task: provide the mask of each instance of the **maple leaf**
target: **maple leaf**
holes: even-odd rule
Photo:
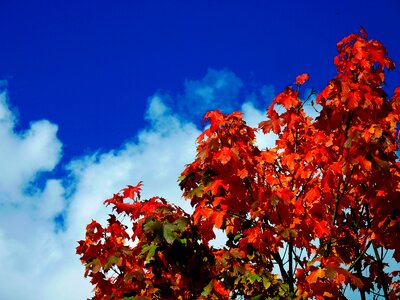
[[[128,187],[122,190],[123,192],[123,196],[126,198],[135,199],[136,196],[140,198],[140,193],[142,185],[143,186],[142,182],[140,182],[135,186],[128,185]]]
[[[295,84],[299,85],[303,85],[305,82],[309,80],[309,75],[307,73],[303,73],[305,74],[302,74],[296,77]]]
[[[247,176],[248,178],[248,171],[245,169],[240,169],[242,170],[238,170],[237,175],[242,179],[246,178]]]
[[[314,226],[316,233],[319,238],[321,238],[326,235],[329,234],[330,230],[330,229],[327,222],[325,221],[316,221],[314,224]]]
[[[216,293],[219,297],[219,299],[229,299],[230,291],[224,287],[224,286],[221,282],[214,280],[213,288]]]
[[[263,131],[265,133],[269,133],[272,129],[274,133],[278,134],[280,131],[280,126],[278,118],[273,120],[269,120],[260,122],[259,126]]]
[[[222,149],[215,154],[215,159],[221,162],[223,165],[228,163],[233,157],[232,153],[230,148],[226,147],[223,147]]]
[[[317,269],[313,271],[312,271],[308,277],[307,275],[307,281],[310,283],[316,283],[319,278],[323,278],[325,275],[325,270],[323,269]]]
[[[264,133],[268,133],[272,130],[275,134],[279,134],[281,129],[280,128],[280,123],[279,116],[276,111],[272,109],[273,110],[269,109],[271,110],[268,110],[268,117],[270,118],[269,120],[260,122],[259,127]]]
[[[298,99],[298,92],[297,92],[293,90],[289,87],[287,87],[283,93],[278,94],[274,100],[274,103],[283,105],[287,111],[290,107],[295,107],[302,102]]]
[[[215,218],[214,220],[216,229],[217,228],[221,228],[223,224],[224,219],[226,214],[226,212],[222,211],[215,213]]]
[[[90,239],[91,242],[97,242],[101,237],[104,231],[104,230],[100,224],[94,220],[92,220],[92,222],[87,225],[86,228],[86,235],[88,239]]]
[[[205,114],[204,121],[209,120],[210,120],[211,125],[210,127],[210,131],[213,132],[217,130],[220,126],[224,124],[224,119],[222,114],[220,110],[214,110],[216,111],[211,111]],[[204,126],[204,123],[203,124]]]
[[[305,198],[311,203],[316,201],[320,199],[321,195],[321,194],[318,187],[315,186],[307,192]]]
[[[224,184],[224,180],[218,179],[214,181],[208,186],[209,187],[204,188],[204,192],[212,191],[211,192],[211,194],[214,195],[218,195],[220,190],[227,190],[228,188],[228,186],[225,182]]]

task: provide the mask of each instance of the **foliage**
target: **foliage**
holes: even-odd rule
[[[400,297],[399,271],[388,270],[388,260],[400,262],[400,166],[396,152],[399,138],[397,130],[400,114],[400,87],[395,90],[391,100],[383,90],[385,69],[394,69],[394,64],[387,56],[385,48],[377,40],[368,40],[365,30],[358,34],[352,34],[336,44],[339,52],[334,60],[338,74],[316,98],[313,90],[305,101],[300,100],[300,90],[309,78],[307,74],[298,76],[294,85],[288,87],[276,97],[267,112],[268,119],[255,128],[248,127],[238,112],[226,115],[218,111],[208,112],[205,117],[211,124],[198,138],[197,156],[193,162],[187,165],[179,179],[183,196],[191,202],[194,211],[191,215],[157,197],[140,201],[140,186],[129,186],[104,203],[113,207],[115,214],[111,214],[106,228],[94,221],[87,226],[86,239],[79,242],[77,250],[94,287],[94,299],[320,299],[345,299],[344,291],[350,288],[359,292],[361,300],[368,294],[394,300]],[[255,134],[257,130],[278,135],[275,148],[258,149]],[[214,229],[221,229],[228,239],[223,249],[215,249],[208,243],[215,238]],[[319,111],[319,116],[313,119],[304,112],[306,102]],[[132,232],[116,217],[128,216],[132,225]]]

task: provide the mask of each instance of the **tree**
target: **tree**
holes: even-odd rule
[[[314,89],[303,102],[299,94],[308,77],[307,73],[298,76],[294,85],[288,87],[274,99],[267,112],[267,120],[260,123],[258,128],[251,128],[243,121],[241,113],[224,114],[219,111],[208,112],[205,117],[211,124],[198,138],[197,155],[194,161],[186,166],[178,181],[186,199],[190,200],[194,212],[190,214],[158,197],[145,200],[140,199],[141,182],[136,186],[129,186],[104,202],[114,209],[105,228],[94,220],[87,226],[86,239],[79,242],[77,251],[86,267],[85,277],[89,276],[94,287],[94,299],[330,299],[346,299],[344,295],[346,288],[358,291],[362,300],[368,295],[397,300],[400,296],[400,271],[388,268],[389,261],[400,263],[400,165],[397,154],[399,135],[397,128],[400,116],[400,88],[396,89],[391,100],[383,89],[385,69],[394,69],[394,64],[387,56],[386,49],[377,40],[368,40],[365,31],[361,30],[360,34],[351,34],[337,44],[339,54],[334,59],[338,74],[317,96]],[[278,135],[275,148],[258,149],[254,132],[258,130],[268,134],[272,131]],[[214,229],[223,230],[227,239],[224,247],[216,249],[208,243],[215,238]],[[308,101],[320,114],[314,119],[306,115],[303,108]],[[130,228],[120,220],[120,216],[129,217]]]

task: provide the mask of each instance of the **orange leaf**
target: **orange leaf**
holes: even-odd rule
[[[325,291],[322,296],[325,297],[330,297],[330,298],[334,297],[333,294],[329,293],[330,292]]]
[[[218,195],[221,188],[225,190],[227,190],[228,186],[225,184],[223,180],[219,179],[212,181],[211,185],[204,188],[204,192],[212,191],[211,192],[211,194],[214,195]]]
[[[232,158],[232,154],[230,148],[226,147],[223,147],[221,150],[216,153],[215,158],[215,159],[219,161],[224,165],[228,163],[231,159]]]
[[[223,299],[224,299],[230,296],[230,291],[224,287],[224,285],[220,282],[216,280],[214,280],[214,286],[213,288],[214,290],[218,295],[223,297]]]
[[[262,150],[261,156],[263,160],[264,161],[268,163],[274,163],[276,159],[277,156],[275,151],[267,150],[263,151]]]
[[[306,279],[310,284],[312,283],[316,283],[319,278],[323,278],[325,275],[325,270],[323,269],[319,269],[312,271],[310,275],[309,276],[308,275]]]
[[[215,227],[217,228],[221,228],[223,224],[225,213],[226,215],[225,211],[220,211],[215,214],[215,218],[214,223],[215,221]]]

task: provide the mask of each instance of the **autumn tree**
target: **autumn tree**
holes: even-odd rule
[[[77,251],[86,267],[85,276],[89,276],[94,287],[94,299],[345,299],[346,289],[357,290],[361,299],[371,298],[398,299],[400,295],[399,271],[392,268],[400,262],[400,166],[397,154],[399,134],[397,130],[400,114],[400,88],[395,89],[391,100],[383,89],[385,69],[393,69],[394,65],[380,42],[368,39],[365,31],[361,30],[360,34],[352,34],[337,43],[338,53],[334,60],[338,75],[317,95],[314,89],[304,100],[300,99],[303,86],[308,79],[308,74],[298,75],[293,86],[288,87],[274,99],[267,111],[267,119],[256,128],[248,127],[238,112],[226,115],[218,111],[208,112],[204,118],[211,123],[198,138],[197,155],[194,161],[186,166],[178,180],[184,197],[190,201],[194,212],[190,214],[158,197],[145,200],[140,199],[141,182],[136,186],[129,186],[104,202],[113,208],[105,228],[94,220],[87,226],[86,239],[79,242]],[[256,130],[268,135],[271,131],[278,135],[275,148],[261,150],[256,143]],[[220,248],[213,248],[209,242],[215,238],[215,228],[226,234],[226,244]],[[318,110],[318,117],[312,118],[303,111],[306,103]],[[129,220],[129,224],[122,222],[122,217]]]

